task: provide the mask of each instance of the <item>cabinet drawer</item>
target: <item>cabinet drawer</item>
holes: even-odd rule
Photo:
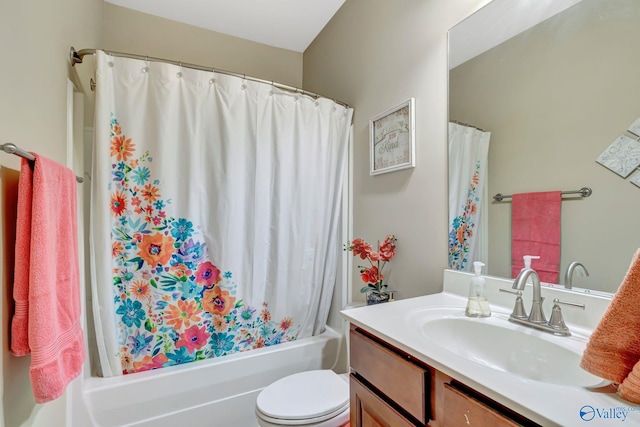
[[[352,375],[350,375],[350,384],[351,408],[350,412],[351,424],[354,427],[361,426],[374,427],[414,427],[414,424],[407,420],[398,412],[379,397],[372,392]]]
[[[474,426],[479,427],[515,427],[521,425],[472,397],[465,394],[461,391],[448,384],[444,384],[444,411],[442,419],[444,427]]]
[[[396,353],[358,332],[352,329],[350,333],[350,342],[351,346],[350,363],[352,369],[359,375],[388,398],[396,403],[423,424],[427,424],[429,420],[428,392],[429,388],[429,372],[407,360]]]

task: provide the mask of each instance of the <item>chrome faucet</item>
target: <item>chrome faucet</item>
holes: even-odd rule
[[[559,336],[570,336],[571,334],[563,319],[560,305],[567,305],[584,309],[586,305],[561,301],[556,298],[553,303],[551,318],[547,323],[542,307],[542,303],[544,299],[541,295],[541,287],[539,278],[537,273],[532,269],[525,268],[521,270],[519,274],[514,281],[512,286],[517,292],[501,289],[500,291],[512,293],[517,295],[515,307],[509,318],[509,321],[548,332],[552,333]],[[527,316],[523,306],[521,295],[529,278],[531,277],[533,293],[533,300],[531,310],[528,316]]]
[[[523,291],[530,276],[532,280],[533,296],[532,306],[527,321],[536,324],[543,324],[547,322],[542,307],[543,298],[541,295],[541,287],[539,277],[535,270],[528,268],[523,268],[513,282],[512,289]]]
[[[585,266],[579,262],[573,261],[568,267],[565,273],[564,284],[566,289],[572,289],[572,285],[573,275],[577,268],[581,268],[588,278],[589,274]]]

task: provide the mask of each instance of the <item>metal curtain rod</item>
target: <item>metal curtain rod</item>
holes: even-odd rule
[[[160,58],[122,52],[108,51],[104,50],[107,54],[113,56],[144,60],[156,62],[162,62],[198,70],[207,71],[233,76],[256,82],[263,83],[288,91],[306,95],[316,99],[320,98],[331,99],[337,104],[349,108],[348,104],[319,94],[291,86],[271,81],[261,79],[233,72],[200,65]],[[84,56],[95,54],[98,49],[82,49],[77,51],[71,46],[70,53],[71,66],[75,66],[75,64],[82,63]]]
[[[579,190],[569,191],[564,191],[560,193],[563,195],[580,194],[581,197],[589,197],[592,193],[592,189],[588,187],[584,187]],[[494,200],[499,202],[503,201],[503,199],[512,197],[512,195],[504,195],[499,193],[494,196],[493,197]]]
[[[476,126],[463,122],[456,120],[449,120],[453,123],[468,127],[470,127],[478,130],[482,132],[486,132],[485,130]]]
[[[1,144],[0,147],[4,152],[22,157],[30,161],[35,161],[36,158],[30,153],[19,148],[15,145],[10,143]],[[76,181],[81,184],[84,180],[82,177],[76,176]]]

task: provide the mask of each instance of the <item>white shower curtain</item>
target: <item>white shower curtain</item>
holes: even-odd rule
[[[352,111],[326,99],[314,99],[241,78],[162,63],[115,57],[98,51],[92,214],[93,304],[103,376],[137,372],[257,348],[304,337],[320,332],[326,321],[336,274],[339,251],[340,202]]]
[[[490,132],[484,132],[474,128],[453,123],[449,123],[449,229],[449,267],[456,270],[467,271],[472,271],[472,263],[478,260],[488,265],[488,245],[487,241],[488,225],[488,190],[487,181],[488,155],[490,140]]]

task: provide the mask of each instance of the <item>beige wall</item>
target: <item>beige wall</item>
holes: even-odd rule
[[[157,57],[212,67],[297,87],[302,87],[302,53],[273,47],[162,18],[114,5],[106,2],[104,8],[104,49]]]
[[[348,0],[304,54],[304,88],[347,102],[355,108],[354,121],[355,138],[353,179],[354,199],[354,237],[361,237],[371,242],[384,239],[386,234],[393,233],[398,237],[396,258],[391,262],[391,286],[398,290],[400,299],[441,291],[443,270],[447,264],[447,30],[487,1],[475,0]],[[373,116],[410,98],[416,99],[416,168],[374,176],[369,176],[368,120]],[[358,291],[363,284],[354,273],[354,299],[365,299]]]
[[[70,75],[68,56],[70,46],[81,47],[101,45],[102,0],[70,0],[62,1],[32,0],[28,1],[3,1],[0,15],[0,56],[2,63],[0,70],[0,143],[11,142],[29,151],[34,151],[64,164],[67,157],[67,80]],[[17,358],[9,354],[9,325],[13,255],[15,240],[15,202],[19,163],[19,158],[0,152],[0,183],[2,190],[0,201],[2,212],[2,244],[0,248],[0,275],[2,283],[1,329],[0,338],[2,345],[2,411],[0,424],[9,427],[33,424],[45,414],[64,409],[65,397],[49,404],[34,406],[28,374],[29,357]],[[56,425],[50,417],[47,425]]]
[[[566,200],[562,203],[561,278],[568,264],[577,260],[586,266],[590,274],[589,278],[575,277],[578,286],[609,291],[617,289],[640,242],[640,231],[634,226],[640,206],[640,189],[595,162],[600,153],[640,115],[637,71],[640,66],[640,57],[632,54],[640,37],[640,6],[636,0],[584,0],[580,4],[452,70],[450,80],[451,118],[476,125],[492,132],[489,159],[489,194],[511,194],[532,191],[575,190],[589,185],[594,193],[587,199]],[[492,203],[489,208],[489,274],[506,277],[510,276],[511,203]],[[593,13],[590,8],[594,3],[605,7]]]

